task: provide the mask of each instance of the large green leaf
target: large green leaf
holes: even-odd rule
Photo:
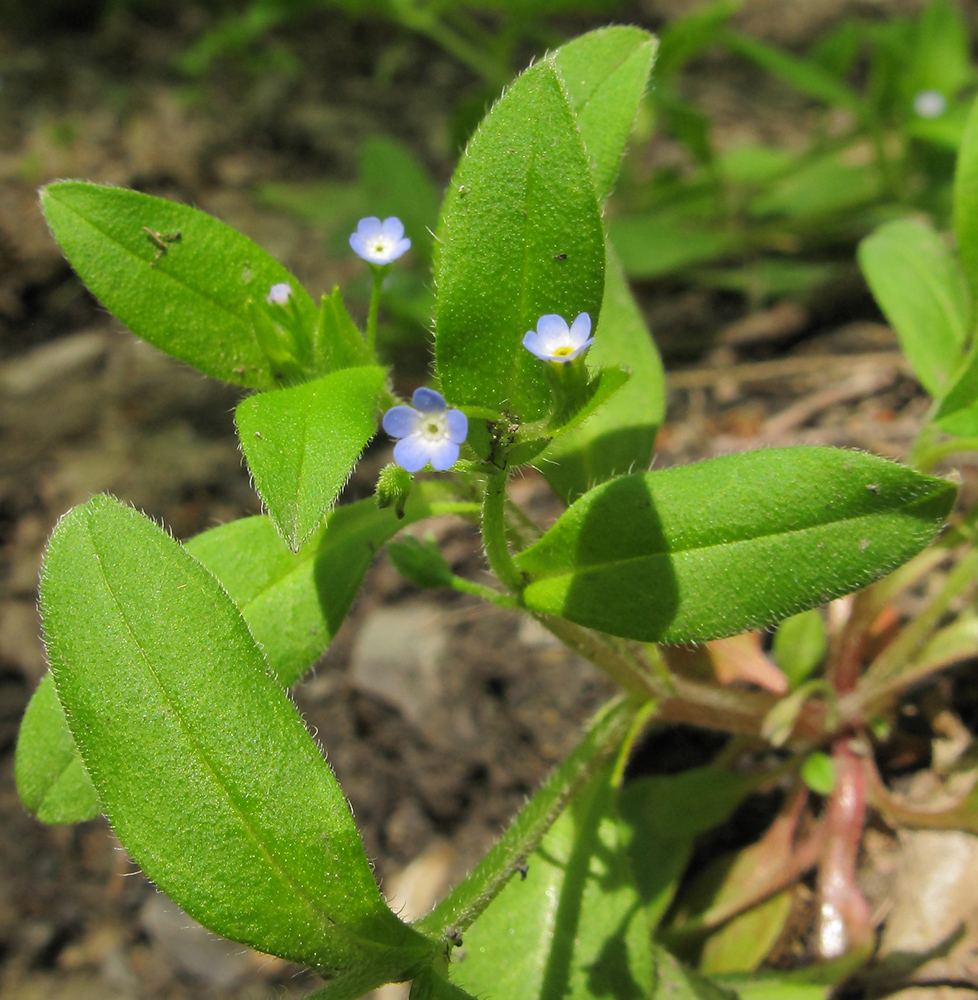
[[[604,301],[594,344],[588,352],[588,365],[597,368],[619,364],[631,370],[630,380],[579,427],[555,439],[541,457],[539,467],[555,491],[568,503],[599,483],[635,468],[647,468],[651,462],[657,430],[664,418],[666,397],[664,370],[659,354],[612,249],[609,244]]]
[[[548,411],[550,395],[542,363],[521,345],[522,339],[543,314],[558,313],[568,320],[585,311],[597,322],[603,289],[604,239],[599,209],[582,140],[553,61],[544,59],[520,76],[484,120],[469,143],[446,194],[438,229],[435,257],[435,276],[438,293],[436,320],[436,358],[445,395],[453,405],[479,406],[527,420],[539,419]]]
[[[74,746],[55,688],[52,675],[48,673],[43,677],[26,710],[18,737],[15,766],[15,775],[18,793],[25,806],[44,822],[49,824],[72,823],[94,818],[100,811],[95,791]]]
[[[934,398],[940,398],[948,387],[950,377],[958,365],[971,327],[971,308],[968,286],[954,256],[939,234],[929,224],[918,220],[905,219],[887,223],[861,242],[857,256],[863,273],[881,308],[898,335],[902,349],[922,385]]]
[[[343,369],[302,385],[248,397],[237,406],[235,417],[241,445],[258,491],[276,527],[294,552],[316,528],[341,491],[368,440],[375,433],[377,404],[387,375],[377,366]]]
[[[402,528],[424,518],[446,514],[477,515],[479,505],[444,498],[445,493],[435,481],[415,485],[400,520],[392,508],[378,509],[372,497],[337,508],[328,516],[326,528],[297,553],[291,552],[267,517],[244,518],[213,528],[189,540],[184,547],[217,577],[239,609],[283,688],[294,684],[326,648],[348,612],[368,568],[382,545]]]
[[[650,947],[650,927],[631,874],[624,844],[624,829],[616,814],[616,791],[609,768],[596,776],[555,823],[535,853],[528,860],[526,878],[511,881],[466,934],[464,957],[451,967],[451,978],[473,995],[548,1000],[552,997],[587,1000],[598,997],[639,998],[650,996],[656,978]]]
[[[98,496],[63,517],[50,541],[41,582],[41,611],[52,671],[73,737],[117,836],[146,874],[204,926],[254,947],[331,972],[371,963],[393,978],[414,967],[430,950],[430,944],[394,916],[381,898],[339,785],[284,691],[272,677],[242,617],[216,579],[150,520],[108,496]]]
[[[634,27],[614,26],[590,32],[563,45],[555,54],[554,64],[563,81],[585,145],[599,202],[610,194],[617,177],[622,157],[643,97],[656,52],[656,39],[646,32]]]
[[[169,354],[221,380],[252,388],[270,388],[277,384],[268,359],[258,344],[248,306],[249,299],[261,304],[273,284],[287,282],[292,286],[293,300],[307,329],[315,326],[315,305],[300,284],[280,264],[249,239],[218,220],[192,207],[129,190],[76,181],[53,182],[42,190],[41,201],[46,220],[68,260],[95,296],[137,335]],[[164,253],[147,230],[162,238],[179,234],[179,241],[163,239]]]
[[[915,555],[939,531],[956,498],[956,486],[870,455],[828,448],[787,448],[727,456],[689,466],[621,477],[589,492],[566,511],[543,537],[515,560],[530,580],[523,594],[527,607],[614,634],[645,641],[682,642],[715,638],[768,624],[865,585]]]

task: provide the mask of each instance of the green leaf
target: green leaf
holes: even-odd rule
[[[736,1000],[736,994],[731,990],[685,966],[664,948],[653,943],[653,953],[655,958],[657,978],[655,991],[651,994],[651,1000]]]
[[[316,371],[325,374],[342,369],[370,365],[373,360],[372,353],[347,311],[338,286],[334,286],[331,294],[322,296],[319,316],[313,337],[313,352]]]
[[[814,792],[821,795],[829,795],[835,786],[836,776],[835,766],[831,757],[820,751],[815,751],[806,758],[801,768],[800,775],[807,786]]]
[[[905,76],[905,91],[908,102],[912,104],[913,97],[922,91],[935,89],[949,99],[974,80],[975,74],[971,59],[971,47],[968,24],[958,6],[950,0],[931,0],[923,10],[916,26],[911,66]]]
[[[405,526],[426,518],[445,514],[478,515],[479,504],[451,500],[440,482],[417,482],[406,505],[403,518],[398,518],[393,508],[379,510],[371,498],[338,507],[328,515],[325,531],[311,539],[298,553],[291,552],[266,516],[240,519],[212,529],[189,540],[184,547],[219,579],[241,612],[281,686],[292,686],[326,649],[348,612],[367,570],[383,544]]]
[[[543,60],[521,75],[488,115],[470,141],[448,189],[439,224],[435,258],[435,282],[438,289],[436,320],[436,358],[444,393],[452,405],[489,408],[527,421],[545,415],[550,397],[541,362],[522,346],[522,339],[543,314],[556,313],[570,319],[585,311],[598,321],[603,286],[604,238],[599,209],[583,144],[561,82],[550,60]]]
[[[740,974],[717,975],[715,981],[720,985],[734,991],[741,1000],[826,1000],[830,992],[831,986],[794,981],[790,978],[793,973],[774,973],[765,972],[748,975]]]
[[[752,199],[748,207],[750,213],[756,217],[781,216],[787,219],[805,221],[819,220],[826,216],[849,213],[878,199],[882,192],[881,181],[877,172],[849,164],[836,152],[800,161],[797,167],[772,183],[769,188]]]
[[[248,397],[237,406],[235,417],[242,448],[257,489],[275,525],[292,550],[296,551],[319,525],[346,482],[365,445],[376,431],[376,408],[387,377],[383,369],[375,366],[344,369],[303,385]]]
[[[618,753],[639,714],[648,711],[648,705],[624,699],[617,699],[604,706],[591,723],[584,738],[515,818],[501,838],[483,858],[472,873],[428,914],[415,924],[418,930],[429,935],[450,939],[465,931],[481,915],[538,845],[565,806],[610,758]]]
[[[315,321],[315,305],[294,277],[256,244],[217,219],[188,206],[133,191],[77,181],[59,181],[44,187],[40,197],[46,220],[69,262],[94,295],[134,333],[162,350],[212,376],[237,385],[261,389],[273,388],[276,383],[269,361],[258,344],[247,301],[262,302],[273,284],[287,282],[292,286],[293,299],[310,332]],[[146,230],[164,237],[180,233],[178,241],[165,242],[165,253]]]
[[[904,219],[886,224],[861,242],[857,256],[865,278],[886,317],[897,332],[902,349],[920,382],[932,397],[940,398],[948,387],[949,379],[957,367],[971,326],[971,306],[967,284],[954,256],[939,234],[928,224],[918,220]]]
[[[596,484],[637,467],[647,467],[651,462],[657,431],[664,417],[666,396],[664,371],[658,352],[610,245],[605,276],[606,284],[601,317],[586,363],[595,368],[619,364],[631,369],[630,380],[579,426],[552,442],[540,459],[541,470],[556,493],[569,503]]]
[[[465,935],[465,956],[451,967],[451,978],[477,996],[519,997],[524,1000],[564,997],[575,1000],[609,996],[634,999],[650,995],[655,979],[650,946],[650,929],[630,872],[623,841],[623,828],[617,818],[614,787],[609,768],[596,776],[554,824],[536,852],[529,858],[525,879],[512,880]]]
[[[663,28],[659,36],[660,46],[656,69],[657,77],[668,80],[673,77],[692,59],[716,42],[721,30],[742,5],[742,0],[712,0],[714,1],[698,5],[683,16],[670,21]]]
[[[821,663],[827,650],[827,641],[825,623],[821,613],[815,608],[782,621],[774,636],[772,654],[777,664],[787,677],[793,689],[805,681]]]
[[[110,497],[98,496],[63,517],[51,539],[41,579],[41,611],[52,671],[70,728],[103,807],[123,845],[144,872],[200,923],[230,938],[330,973],[371,962],[392,978],[419,963],[432,946],[393,915],[381,898],[340,787],[289,699],[270,673],[242,618],[218,581],[153,522]]]
[[[51,824],[74,823],[94,818],[100,812],[95,790],[76,751],[56,692],[52,675],[46,673],[29,703],[22,721],[18,737],[15,765],[15,775],[18,793],[25,806],[43,822]]]
[[[960,146],[955,171],[953,206],[954,231],[962,269],[971,291],[971,300],[978,303],[978,99],[972,105]]]
[[[872,455],[815,447],[765,450],[723,457],[689,466],[621,477],[589,492],[564,513],[539,541],[515,558],[529,580],[523,596],[528,608],[621,636],[645,641],[684,642],[716,638],[769,624],[867,584],[915,555],[940,529],[955,500],[957,489],[947,481],[922,475]]]
[[[733,918],[708,938],[703,947],[699,967],[704,973],[711,974],[754,971],[760,965],[772,950],[783,932],[793,907],[793,895],[790,890],[786,890],[765,900]]]
[[[746,796],[757,789],[764,776],[739,774],[709,766],[666,776],[647,776],[629,782],[622,790],[619,803],[620,814],[629,829],[628,850],[633,873],[652,928],[657,928],[666,913],[692,854],[695,838],[723,823]]]
[[[934,419],[941,429],[951,434],[961,436],[970,436],[978,434],[978,376],[978,338],[976,338],[962,360],[957,371],[939,404]]]
[[[590,32],[563,45],[554,56],[554,65],[561,77],[585,145],[598,199],[603,202],[614,186],[625,148],[645,92],[657,48],[656,38],[636,27],[614,26]]]

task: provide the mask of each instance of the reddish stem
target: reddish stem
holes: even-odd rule
[[[819,919],[819,950],[824,958],[833,958],[866,944],[871,934],[871,918],[869,908],[856,883],[856,868],[866,815],[866,794],[865,777],[861,759],[851,748],[847,739],[841,737],[833,747],[833,760],[836,771],[835,785],[827,804],[822,826],[825,842],[818,873]]]

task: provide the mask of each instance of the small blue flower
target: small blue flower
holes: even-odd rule
[[[547,314],[540,317],[535,331],[527,331],[522,342],[524,347],[541,360],[560,363],[566,363],[572,361],[585,351],[593,342],[594,338],[590,336],[591,320],[588,313],[583,312],[578,315],[570,326],[561,316],[554,314]]]
[[[939,91],[931,89],[919,92],[913,99],[913,110],[918,117],[925,119],[935,119],[941,117],[947,109],[947,101],[944,95]]]
[[[287,306],[292,295],[292,290],[290,284],[286,282],[273,284],[266,298],[267,303],[272,305]]]
[[[449,470],[458,459],[460,447],[467,437],[468,423],[465,414],[456,409],[448,409],[444,397],[436,391],[428,388],[418,388],[412,396],[413,406],[397,405],[388,410],[383,419],[383,428],[391,437],[399,439],[394,449],[394,462],[410,473],[418,472],[428,464],[436,471]]]
[[[402,256],[411,246],[411,240],[404,236],[404,226],[398,218],[391,216],[382,221],[376,217],[367,217],[360,220],[356,231],[349,238],[350,245],[356,254],[369,263],[377,265],[387,265]]]

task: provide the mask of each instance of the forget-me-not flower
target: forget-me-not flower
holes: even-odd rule
[[[428,464],[436,471],[449,470],[458,459],[461,444],[465,441],[468,429],[467,417],[460,410],[448,408],[444,397],[434,389],[417,388],[412,397],[413,406],[397,405],[387,411],[383,419],[383,428],[391,437],[399,439],[394,449],[394,462],[410,473],[418,472]]]
[[[536,331],[527,331],[522,342],[525,347],[540,360],[562,363],[570,362],[584,352],[593,342],[594,338],[590,336],[591,320],[588,313],[583,312],[578,315],[570,326],[561,316],[554,314],[544,314],[538,321]]]
[[[382,221],[377,217],[367,217],[360,220],[356,231],[349,238],[350,245],[356,254],[369,263],[377,265],[387,265],[402,256],[411,246],[411,239],[404,237],[404,226],[397,217],[391,216]]]
[[[913,110],[918,117],[925,119],[934,119],[943,115],[947,108],[947,101],[944,95],[939,91],[930,89],[918,93],[913,100]]]
[[[266,298],[267,303],[272,305],[287,306],[292,295],[292,290],[290,284],[286,282],[273,284]]]

